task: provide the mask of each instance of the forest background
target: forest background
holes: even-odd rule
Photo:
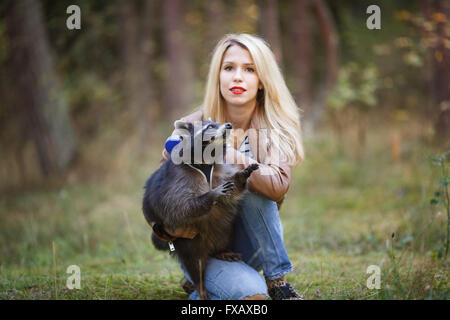
[[[274,51],[291,92],[302,111],[302,125],[306,157],[304,163],[294,169],[291,186],[280,212],[284,226],[286,247],[296,270],[287,278],[307,299],[449,299],[448,257],[449,217],[448,169],[450,140],[450,4],[443,0],[396,1],[266,0],[157,1],[99,0],[94,1],[8,0],[0,2],[0,299],[187,299],[178,282],[183,275],[174,260],[150,246],[150,230],[140,210],[144,181],[157,168],[165,139],[172,131],[174,121],[198,108],[202,101],[209,63],[215,43],[226,33],[252,33],[264,37]],[[68,289],[66,270],[72,264],[81,269],[81,289]],[[81,28],[69,30],[67,21],[73,12],[66,11],[71,4],[80,7]],[[380,268],[380,289],[371,288],[367,268],[373,264]],[[369,29],[374,11],[366,12],[371,4],[380,8],[380,29]]]

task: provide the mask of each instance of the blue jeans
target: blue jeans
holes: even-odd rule
[[[205,285],[211,299],[226,299],[239,300],[257,294],[267,294],[266,282],[257,271],[262,269],[265,279],[270,280],[276,279],[292,271],[293,267],[288,257],[283,241],[283,230],[276,203],[265,197],[249,190],[241,201],[241,210],[236,222],[232,252],[242,253],[242,261],[236,262],[229,262],[212,258],[208,260],[205,272]],[[196,290],[190,295],[190,299],[197,300],[198,296]],[[186,277],[191,281],[190,277],[182,265],[181,266]]]

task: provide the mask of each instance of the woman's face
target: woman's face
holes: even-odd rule
[[[220,73],[220,91],[227,105],[247,107],[246,106],[252,107],[256,101],[257,90],[262,88],[262,85],[259,80],[254,63],[249,51],[237,45],[233,45],[227,49],[223,57]]]

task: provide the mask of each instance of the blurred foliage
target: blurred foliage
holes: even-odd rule
[[[423,117],[428,98],[424,85],[425,60],[427,48],[437,43],[435,30],[437,23],[443,23],[445,16],[435,14],[430,21],[421,19],[417,2],[381,0],[377,2],[381,9],[381,30],[367,30],[366,25],[366,8],[373,2],[344,0],[339,2],[327,1],[334,18],[339,40],[340,67],[336,90],[329,100],[330,113],[345,107],[396,115],[398,110]],[[42,0],[44,19],[54,57],[55,65],[70,108],[70,113],[83,148],[82,152],[104,148],[103,153],[111,152],[111,147],[126,143],[129,137],[133,136],[137,128],[134,118],[130,116],[121,79],[124,69],[121,53],[120,33],[121,29],[118,1],[63,0],[59,1]],[[15,90],[14,79],[8,67],[12,55],[5,32],[5,5],[0,3],[0,122],[3,129],[0,133],[0,141],[17,152],[11,159],[22,157],[29,169],[26,175],[31,177],[33,153],[31,143],[25,132],[22,115],[15,100],[20,93]],[[195,0],[184,2],[183,16],[186,29],[184,33],[188,48],[192,52],[194,95],[194,104],[182,113],[188,113],[202,101],[210,56],[214,44],[204,40],[208,30],[207,1]],[[153,81],[156,100],[149,108],[160,109],[167,70],[166,54],[163,49],[164,31],[161,21],[162,11],[162,2],[157,1],[155,7],[157,19],[153,22],[150,37],[151,62],[148,70],[144,70]],[[242,32],[257,33],[258,5],[256,0],[224,1],[224,21],[223,32]],[[289,33],[282,29],[282,34],[285,57],[281,65],[291,91],[296,92],[295,80],[299,75],[292,74],[294,61],[286,52],[290,50]],[[66,7],[75,3],[81,7],[81,30],[66,30]],[[313,39],[318,48],[313,59],[314,81],[320,81],[318,74],[325,72],[319,32],[315,24]],[[148,139],[153,141],[170,133],[171,124],[156,122]],[[280,23],[284,29],[289,28],[289,16],[290,4],[279,1]],[[5,179],[18,180],[20,168],[13,168]],[[143,11],[145,1],[139,0],[137,6],[139,19],[145,19]],[[106,162],[108,158],[85,156],[81,159],[91,158]],[[343,118],[343,123],[349,122],[351,118]],[[420,28],[425,29],[425,33],[417,32]],[[95,147],[86,146],[98,143]]]
[[[450,162],[450,150],[446,152],[446,153],[429,158],[432,164],[438,168],[440,173],[440,178],[438,182],[438,189],[434,192],[433,197],[430,201],[430,204],[434,206],[438,212],[441,217],[444,214],[439,210],[444,210],[446,214],[447,218],[446,233],[446,238],[440,244],[433,254],[439,258],[443,257],[447,258],[450,238],[450,203],[449,188],[450,178],[448,170],[448,165]]]
[[[443,43],[449,48],[448,38],[436,38],[436,25],[449,22],[438,12],[429,19],[421,18],[417,2],[382,0],[376,2],[381,8],[381,30],[368,30],[366,9],[373,1],[327,0],[339,35],[340,68],[336,90],[329,99],[331,129],[325,124],[316,137],[305,135],[306,162],[293,172],[292,184],[281,212],[289,255],[297,269],[287,277],[309,299],[448,299],[448,261],[433,258],[443,254],[442,240],[448,233],[448,219],[442,213],[443,189],[435,190],[439,175],[429,170],[423,155],[440,153],[430,144],[432,133],[428,122],[433,115],[425,108],[428,98],[424,84],[429,48],[434,50],[433,59],[442,59],[436,44]],[[182,274],[176,262],[150,246],[148,226],[143,221],[140,205],[144,181],[159,162],[163,141],[172,129],[172,123],[155,121],[143,147],[134,141],[136,125],[128,110],[121,78],[123,71],[119,35],[121,31],[117,0],[42,0],[45,23],[59,76],[81,144],[80,165],[68,174],[64,184],[47,186],[28,182],[41,182],[35,173],[35,151],[23,123],[23,116],[15,98],[22,93],[15,89],[15,75],[9,71],[12,54],[5,30],[5,2],[0,1],[0,166],[0,181],[10,188],[0,196],[0,241],[0,299],[26,298],[49,299],[57,292],[60,298],[75,299],[142,298],[161,299],[187,298],[177,284]],[[201,102],[213,43],[206,43],[205,35],[210,26],[205,18],[208,0],[184,1],[185,37],[193,58],[195,103]],[[258,9],[256,0],[224,1],[224,32],[257,33]],[[146,72],[154,81],[157,102],[148,108],[160,108],[167,64],[163,48],[164,32],[161,17],[162,1],[157,1],[156,9],[158,18],[153,24],[152,62]],[[65,289],[65,268],[71,264],[81,264],[84,282],[81,292]],[[368,150],[357,161],[350,155],[357,144],[354,133],[362,115],[371,120],[361,125],[367,132]],[[375,292],[365,289],[366,267],[378,263],[383,269],[382,290]],[[71,31],[66,28],[66,7],[77,3],[82,9],[82,29]],[[317,28],[312,39],[319,46],[312,62],[315,75],[325,71]],[[284,59],[282,68],[290,89],[294,91],[295,77],[291,70],[296,58]],[[281,27],[289,27],[289,2],[279,1]],[[282,29],[283,50],[289,51],[289,33]],[[53,265],[52,243],[55,243],[57,267]],[[53,268],[57,270],[57,288],[54,288]],[[137,8],[142,9],[144,1],[139,0]],[[430,194],[433,205],[430,214]]]
[[[420,63],[424,58],[416,51],[406,51],[404,46],[399,45],[399,39],[407,39],[411,49],[419,46],[418,32],[397,17],[397,12],[406,9],[419,14],[416,2],[406,1],[379,1],[375,3],[381,8],[381,30],[368,30],[365,25],[368,15],[362,15],[366,8],[373,3],[369,1],[346,1],[337,3],[329,3],[335,12],[340,41],[341,67],[338,78],[337,91],[330,99],[330,108],[335,109],[348,104],[350,100],[362,102],[355,108],[367,108],[376,103],[377,107],[377,112],[395,109],[407,109],[419,114],[423,111],[420,107],[426,99],[426,93],[424,88],[423,73]],[[418,68],[410,68],[411,63]]]
[[[378,86],[378,76],[376,67],[373,64],[366,67],[359,66],[355,63],[350,63],[342,67],[341,67],[339,71],[337,84],[336,88],[329,98],[329,108],[338,109],[345,107],[352,107],[366,111],[377,104],[376,90]]]
[[[404,155],[402,165],[393,165],[385,143],[389,125],[385,124],[369,132],[371,147],[361,163],[339,154],[337,138],[331,130],[324,131],[312,139],[308,139],[308,160],[299,168],[294,169],[290,189],[280,211],[284,232],[285,245],[295,269],[287,277],[288,281],[308,299],[449,299],[449,275],[448,260],[433,258],[434,251],[445,236],[445,216],[430,211],[429,199],[433,194],[439,173],[432,170],[424,156],[433,152],[428,144],[419,143],[418,122],[410,122],[409,126],[414,143]],[[0,299],[55,299],[57,294],[59,299],[187,299],[178,283],[183,274],[177,262],[165,252],[158,251],[151,245],[149,228],[141,212],[142,186],[147,176],[155,169],[160,149],[158,145],[146,151],[147,163],[141,163],[133,153],[126,153],[126,164],[105,180],[0,195],[0,212],[9,212],[0,216],[0,223],[3,227],[0,239]],[[67,267],[73,264],[80,266],[82,274],[81,290],[66,290]],[[369,265],[378,265],[381,269],[381,290],[370,290],[365,286],[369,275],[365,272]],[[52,251],[52,242],[55,246],[55,266]],[[56,268],[56,280],[53,275]]]

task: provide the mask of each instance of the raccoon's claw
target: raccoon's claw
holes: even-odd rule
[[[215,193],[219,195],[220,196],[226,196],[231,195],[234,189],[234,183],[229,181],[227,182],[226,182],[214,189]]]

